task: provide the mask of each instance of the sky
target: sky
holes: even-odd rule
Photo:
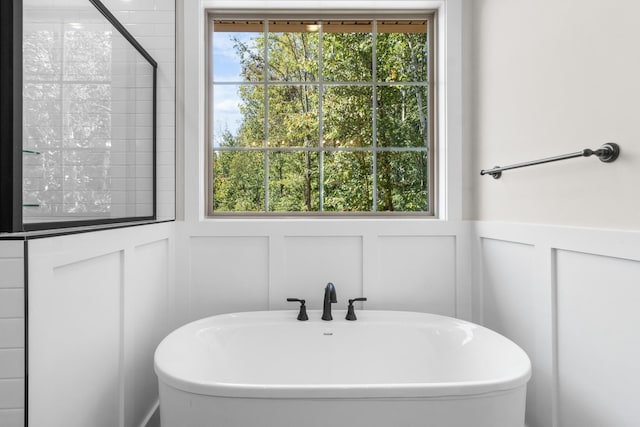
[[[240,58],[235,49],[233,38],[236,38],[243,42],[248,42],[252,39],[258,37],[261,33],[236,33],[214,32],[212,45],[213,77],[214,82],[242,82]],[[227,128],[235,136],[242,121],[242,116],[239,107],[241,101],[238,93],[239,85],[214,85],[213,104],[213,110],[214,136]],[[214,146],[219,146],[218,142],[214,142]]]

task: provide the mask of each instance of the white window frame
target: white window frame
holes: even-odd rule
[[[189,222],[225,221],[227,218],[208,218],[206,195],[208,169],[206,122],[207,85],[205,44],[208,31],[208,15],[213,11],[224,13],[260,12],[267,13],[294,11],[307,12],[332,10],[338,13],[367,14],[378,11],[389,11],[389,2],[380,0],[201,0],[197,6],[185,0],[183,22],[199,22],[197,35],[193,28],[184,27],[183,71],[184,88],[177,88],[184,93],[184,121],[180,124],[184,131],[184,151],[178,150],[178,183],[184,173],[184,198],[178,197],[178,213]],[[462,0],[400,0],[393,3],[393,10],[437,10],[436,26],[437,38],[436,55],[439,59],[436,67],[437,118],[436,152],[437,180],[436,196],[437,212],[436,217],[424,217],[419,220],[462,221],[462,117],[463,113],[462,92]]]

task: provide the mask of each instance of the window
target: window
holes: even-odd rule
[[[210,170],[208,192],[209,214],[250,213],[406,213],[433,214],[434,163],[433,52],[432,15],[410,17],[375,16],[368,19],[290,17],[286,19],[210,16],[209,129]]]

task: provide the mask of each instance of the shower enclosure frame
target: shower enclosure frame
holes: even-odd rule
[[[71,217],[67,220],[62,220],[24,223],[23,212],[23,56],[23,0],[10,0],[0,2],[0,233],[9,233],[102,225],[117,224],[146,221],[155,221],[157,217],[157,74],[158,64],[151,56],[102,3],[98,0],[88,0],[152,67],[153,80],[152,89],[152,214],[148,216],[138,216],[90,219]]]

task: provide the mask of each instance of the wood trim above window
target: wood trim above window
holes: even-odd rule
[[[372,20],[319,21],[309,20],[275,20],[269,22],[269,31],[274,32],[318,32],[321,24],[323,33],[367,33],[372,31]],[[428,30],[426,20],[384,20],[378,22],[377,27],[378,33],[426,33]],[[213,32],[264,32],[264,22],[253,20],[233,20],[217,19],[213,21]]]

